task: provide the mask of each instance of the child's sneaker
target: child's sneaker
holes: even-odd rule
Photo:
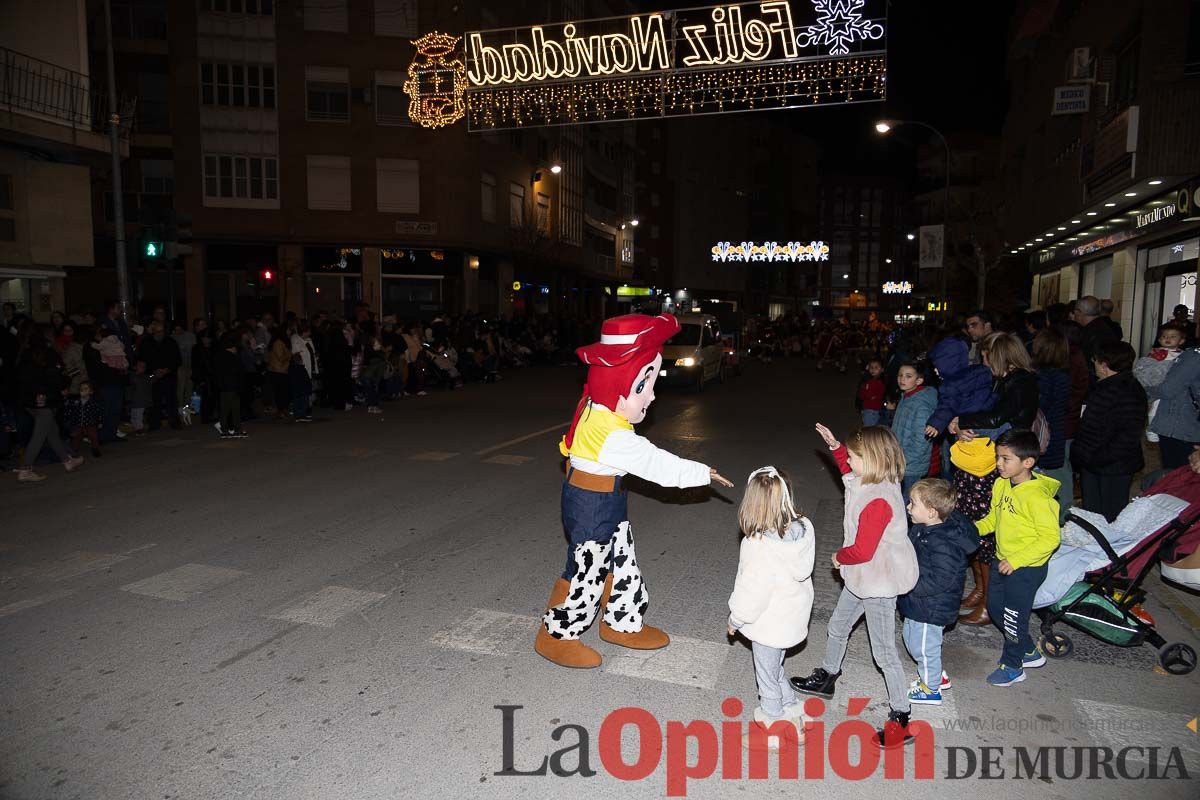
[[[789,682],[795,690],[805,694],[827,698],[832,698],[834,694],[836,681],[840,675],[840,673],[831,675],[822,668],[818,667],[807,678],[794,677],[790,678]]]
[[[942,671],[941,680],[938,689],[940,692],[944,692],[952,688],[952,684],[946,672]],[[921,677],[919,676],[910,683],[910,688],[916,688],[921,682]]]
[[[216,422],[213,426],[217,433],[222,436],[226,436],[226,434],[223,430],[220,422]]]
[[[887,720],[881,729],[877,729],[874,739],[876,744],[883,749],[889,749],[895,747],[901,747],[914,741],[913,735],[909,732],[908,727],[911,715],[907,712],[901,712],[890,710]]]
[[[1046,658],[1039,648],[1035,645],[1034,649],[1030,652],[1022,655],[1022,669],[1037,668],[1046,664]]]
[[[910,689],[907,696],[911,704],[932,705],[941,705],[943,699],[940,690],[932,689],[926,685],[922,681],[918,681],[916,686]]]
[[[990,685],[1001,687],[1006,687],[1024,681],[1026,677],[1023,669],[1013,669],[1002,664],[988,676],[987,680]]]
[[[795,737],[797,744],[803,742],[803,726],[788,715],[785,707],[785,716],[776,719],[768,717],[759,706],[753,713],[753,720],[750,724],[747,732],[743,737],[743,744],[747,749],[760,750],[764,747],[770,751],[776,751],[780,749],[784,740]],[[778,726],[773,731],[784,730],[782,735],[771,732],[772,726]]]

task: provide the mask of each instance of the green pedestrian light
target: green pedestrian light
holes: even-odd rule
[[[144,250],[146,257],[154,258],[159,256],[161,252],[161,244],[157,242],[146,242]]]

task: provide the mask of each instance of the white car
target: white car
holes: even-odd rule
[[[688,385],[700,391],[708,381],[715,380],[723,383],[725,376],[725,350],[717,317],[706,314],[691,313],[677,316],[682,326],[680,332],[667,341],[663,348],[663,359],[659,382]]]

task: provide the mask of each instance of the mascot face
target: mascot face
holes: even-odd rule
[[[619,398],[615,412],[632,424],[643,422],[649,407],[655,398],[654,385],[659,374],[662,362],[662,357],[660,353],[636,375],[632,383],[624,395]]]

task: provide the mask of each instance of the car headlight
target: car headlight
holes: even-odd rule
[[[675,365],[679,367],[691,367],[695,365],[695,359],[692,357],[687,357],[685,358],[681,358],[676,360]]]

